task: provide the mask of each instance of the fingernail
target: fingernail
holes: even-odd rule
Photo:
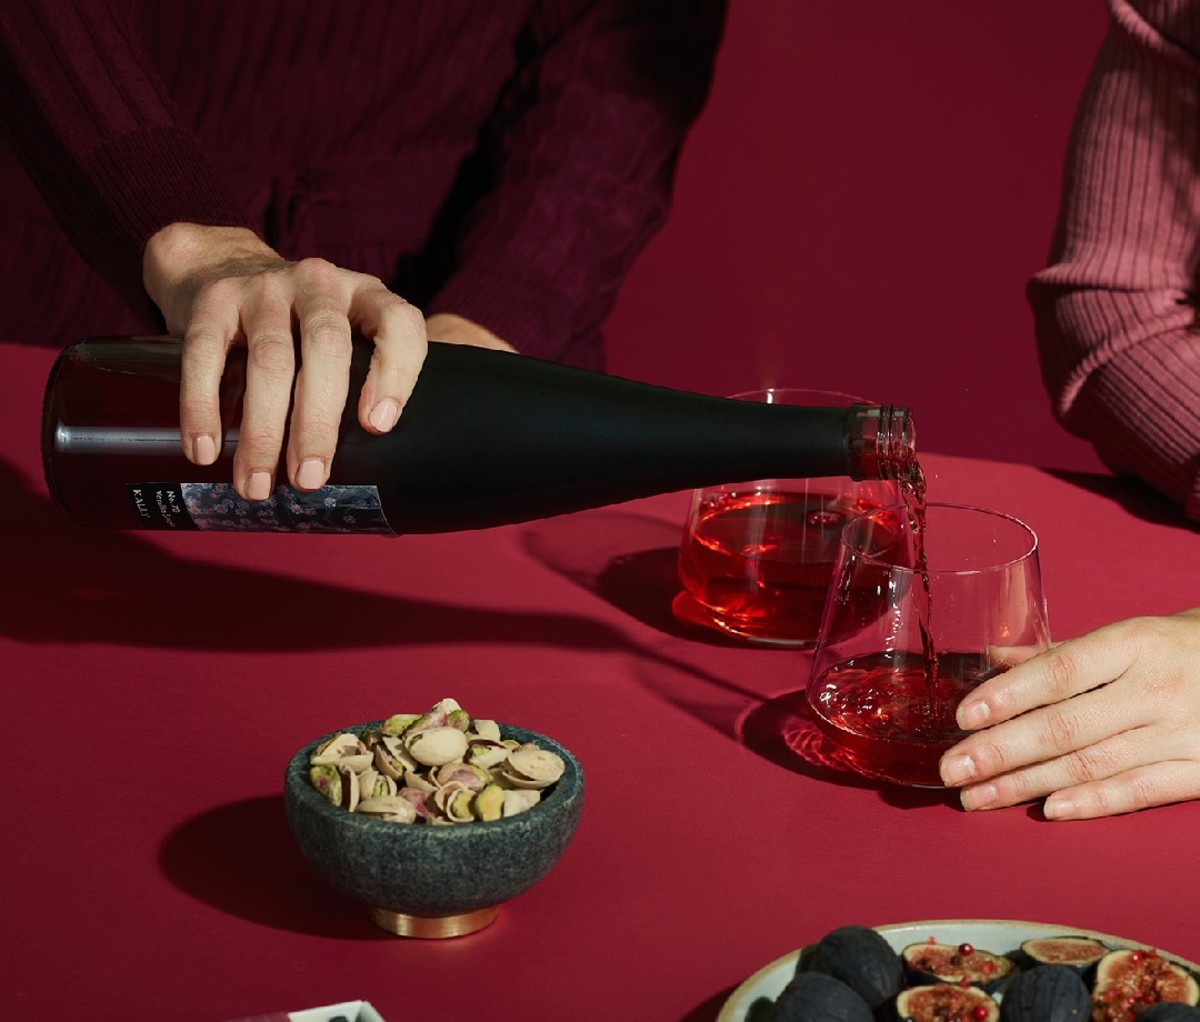
[[[369,417],[369,421],[373,428],[380,432],[386,432],[394,426],[399,416],[399,405],[393,400],[389,398],[381,401],[375,406]]]
[[[1043,806],[1044,816],[1049,819],[1061,819],[1073,816],[1076,809],[1074,802],[1066,797],[1052,796],[1047,798]]]
[[[971,811],[985,809],[994,803],[997,798],[997,790],[992,784],[985,784],[961,791],[960,800],[964,809]]]
[[[209,465],[217,460],[217,451],[214,438],[208,435],[198,435],[193,442],[193,460],[199,465]]]
[[[975,775],[975,765],[972,758],[968,755],[956,755],[944,758],[940,765],[940,772],[943,782],[949,785],[956,786],[972,779]]]
[[[959,726],[965,729],[975,729],[984,726],[990,717],[990,708],[987,703],[981,700],[975,701],[965,701],[958,707],[957,714]]]
[[[325,464],[323,460],[316,458],[311,458],[303,460],[297,471],[296,480],[299,489],[312,490],[318,489],[324,485],[327,475]]]
[[[246,495],[248,499],[257,501],[266,500],[271,494],[271,473],[264,471],[252,472],[246,484]]]

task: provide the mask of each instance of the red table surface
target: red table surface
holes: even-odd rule
[[[685,493],[484,533],[399,538],[122,534],[80,530],[48,503],[37,457],[38,400],[51,353],[1,346],[9,392],[0,409],[5,595],[0,651],[4,688],[8,811],[0,863],[4,891],[0,1018],[219,1020],[364,998],[391,1021],[525,1018],[711,1020],[733,987],[762,965],[838,925],[962,917],[1024,919],[1110,932],[1200,960],[1195,891],[1200,805],[1184,804],[1097,822],[1045,823],[1031,806],[968,816],[951,796],[876,785],[739,737],[763,700],[805,684],[809,653],[744,647],[677,623],[669,611]],[[506,905],[492,927],[459,940],[422,942],[387,936],[313,874],[290,840],[281,804],[282,769],[297,747],[338,726],[421,708],[450,694],[472,712],[545,732],[575,752],[587,773],[584,813],[574,841],[547,879]],[[1180,516],[1159,499],[1100,477],[1067,478],[1032,467],[927,455],[931,499],[987,504],[1022,517],[1038,531],[1053,634],[1061,639],[1122,616],[1172,611],[1200,603],[1200,541]]]

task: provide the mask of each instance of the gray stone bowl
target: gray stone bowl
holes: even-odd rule
[[[313,742],[297,752],[287,766],[284,784],[285,810],[290,829],[304,857],[338,892],[367,906],[374,921],[393,932],[413,936],[456,936],[491,922],[497,907],[540,881],[558,861],[575,832],[583,802],[583,773],[576,758],[557,742],[537,733],[501,723],[502,738],[534,743],[561,756],[566,766],[563,777],[544,793],[540,803],[524,813],[494,821],[447,826],[391,823],[336,807],[310,785],[309,758],[317,745],[343,730],[360,735],[379,721],[342,728]],[[423,929],[420,920],[435,920]]]

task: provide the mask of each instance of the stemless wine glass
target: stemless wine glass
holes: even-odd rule
[[[955,724],[955,709],[965,694],[985,680],[1050,645],[1035,533],[1017,518],[984,508],[930,502],[926,507],[887,506],[865,512],[846,525],[821,626],[806,697],[815,722],[862,774],[906,785],[941,788],[938,765],[942,753],[965,735]]]
[[[694,490],[678,558],[678,573],[684,590],[701,612],[701,619],[721,631],[755,642],[809,647],[815,642],[843,526],[861,511],[899,501],[898,483],[878,480],[853,481],[846,476],[814,478],[766,479]],[[844,393],[788,387],[732,394],[733,399],[811,407],[846,407],[874,402]]]

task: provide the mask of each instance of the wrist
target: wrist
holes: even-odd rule
[[[251,230],[243,227],[224,227],[182,222],[176,222],[161,228],[146,243],[142,258],[143,285],[147,293],[163,313],[167,314],[171,296],[190,279],[215,267],[243,258],[279,258],[278,254]]]

